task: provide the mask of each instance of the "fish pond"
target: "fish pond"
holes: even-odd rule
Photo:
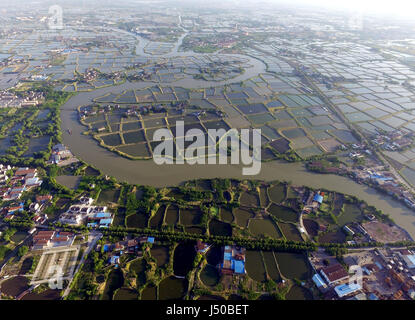
[[[186,243],[182,243],[177,246],[174,251],[173,269],[176,276],[185,277],[188,273],[193,267],[193,263],[196,253],[194,247],[195,243],[191,242]]]
[[[267,210],[268,212],[278,219],[289,222],[297,222],[298,218],[298,214],[293,210],[290,208],[278,205],[272,203],[270,207]]]
[[[182,279],[171,276],[161,281],[159,285],[159,300],[178,300],[183,298],[187,291],[188,285],[188,283],[187,279]]]

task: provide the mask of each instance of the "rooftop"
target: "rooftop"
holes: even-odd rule
[[[343,284],[335,287],[334,289],[336,293],[340,298],[355,292],[362,289],[361,285],[360,284],[352,283],[350,284]]]
[[[339,281],[340,280],[344,278],[348,277],[348,274],[341,264],[335,264],[324,268],[321,270],[329,280],[331,282]]]

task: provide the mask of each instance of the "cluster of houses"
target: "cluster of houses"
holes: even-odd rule
[[[35,201],[31,203],[28,207],[28,211],[34,214],[32,219],[36,225],[40,225],[45,223],[48,218],[47,214],[43,213],[44,210],[48,204],[52,199],[52,195],[37,195]],[[0,212],[6,218],[10,220],[14,219],[15,215],[25,210],[25,201],[20,201],[22,202],[12,204],[8,206],[3,207]]]
[[[414,134],[411,132],[404,132],[401,130],[396,130],[391,132],[378,134],[372,139],[372,142],[377,145],[382,147],[384,150],[391,151],[396,151],[401,150],[408,147],[412,145],[412,139]]]
[[[375,185],[378,189],[383,191],[388,194],[395,197],[399,200],[403,201],[408,207],[415,209],[415,198],[413,194],[407,190],[400,184],[396,178],[388,169],[383,166],[366,166],[360,165],[352,168],[346,167],[325,166],[321,161],[313,161],[308,164],[309,168],[323,172],[349,176],[359,183],[363,183],[371,185]],[[366,153],[371,151],[366,149],[364,145],[356,144],[354,146],[355,150],[350,153],[350,157],[355,158],[363,157],[361,150]]]
[[[143,25],[145,26],[141,25],[138,27],[131,28],[131,32],[136,33],[136,34],[152,41],[156,41],[159,40],[159,31],[157,27],[156,28],[152,26],[148,25],[149,26]],[[161,25],[164,25],[165,27],[169,27],[169,31],[171,35],[175,35],[175,31],[172,24],[168,22],[167,23],[161,22]]]
[[[223,258],[222,262],[219,266],[221,273],[225,275],[246,275],[245,263],[246,259],[245,258],[246,249],[238,246],[228,246],[228,245],[223,248]]]
[[[352,144],[351,147],[352,151],[349,153],[349,157],[354,160],[362,158],[364,158],[366,154],[366,156],[370,156],[373,154],[371,150],[364,144],[360,143],[354,143],[356,144]],[[342,150],[347,150],[347,146],[346,148],[343,144],[340,148]]]
[[[207,38],[206,36],[200,37],[194,37],[190,39],[187,40],[186,46],[191,47],[207,47],[214,46],[218,48],[230,48],[234,46],[237,42],[238,40],[238,35],[230,34],[225,34],[221,33],[219,36],[215,36],[211,33]]]
[[[392,196],[394,196],[399,200],[403,201],[408,207],[415,209],[415,199],[412,193],[407,190],[398,182],[393,174],[386,170],[382,170],[382,168],[361,168],[359,169],[355,169],[351,171],[352,176],[360,183],[368,183],[375,184],[377,188],[383,191]]]
[[[72,153],[70,151],[65,145],[61,144],[57,144],[52,147],[52,150],[50,158],[48,161],[48,164],[61,164],[63,161],[73,157]]]
[[[38,225],[44,224],[47,220],[48,218],[47,214],[42,213],[46,207],[52,200],[52,196],[50,195],[36,195],[36,201],[31,203],[29,206],[29,211],[35,214],[32,220]]]
[[[91,82],[95,80],[99,77],[100,73],[96,69],[92,68],[88,68],[80,77],[80,80],[84,82]]]
[[[5,67],[18,64],[22,64],[27,63],[26,59],[22,57],[8,57],[10,58],[6,58],[1,61],[0,62],[0,67]]]
[[[9,166],[5,166],[0,163],[0,198],[4,201],[11,201],[20,199],[21,195],[26,191],[30,190],[41,185],[42,181],[37,175],[37,169],[34,169],[26,167],[18,168],[12,176],[7,176],[7,173],[10,173],[12,168]]]
[[[13,203],[12,205],[6,206],[1,209],[1,214],[7,219],[8,219],[12,220],[15,216],[17,214],[24,211],[24,202],[20,202],[18,203]]]
[[[162,105],[149,105],[145,106],[133,106],[128,109],[124,112],[124,116],[126,117],[133,116],[140,114],[147,114],[151,112],[156,113],[166,112],[166,107]]]
[[[34,74],[29,76],[29,80],[34,81],[45,81],[49,78],[48,77],[47,75],[39,74]]]
[[[37,106],[44,102],[45,98],[43,93],[41,92],[29,91],[25,92],[24,97],[20,97],[17,95],[7,90],[2,90],[4,91],[0,91],[0,108],[12,107],[17,108],[24,107]]]
[[[386,168],[382,166],[372,167],[358,166],[357,168],[345,169],[343,173],[347,173],[353,177],[359,183],[373,183],[380,189],[392,196],[394,196],[403,201],[411,208],[415,208],[415,199],[413,195],[402,186],[400,184],[392,173]],[[412,144],[412,140],[408,136],[408,135],[399,130],[396,130],[391,133],[383,135],[378,135],[376,139],[380,145],[382,140],[387,138],[393,148],[401,149]],[[364,150],[365,154],[372,155],[371,151],[367,149],[365,145],[361,144],[353,144],[352,147],[355,151],[351,152],[350,156],[353,158],[359,158],[364,156],[359,151]],[[396,142],[396,145],[392,144]]]
[[[58,247],[64,247],[71,246],[75,239],[75,234],[68,232],[48,230],[49,231],[38,231],[36,235],[33,236],[32,243],[32,250],[41,250],[50,249]]]
[[[79,109],[79,114],[80,120],[84,120],[88,117],[91,116],[95,116],[99,114],[104,114],[112,111],[114,107],[115,111],[116,110],[121,108],[120,107],[118,104],[114,106],[108,105],[104,107],[100,108],[96,108],[96,106],[92,105],[84,106]]]
[[[147,114],[151,112],[156,113],[166,112],[166,107],[160,104],[160,105],[135,106],[131,106],[123,112],[123,116],[126,117],[137,116],[140,114]],[[110,112],[114,109],[117,110],[121,108],[118,104],[113,106],[109,105],[98,109],[93,106],[87,106],[80,108],[79,113],[80,120],[84,120],[88,117],[97,115],[98,114],[104,114]],[[101,128],[97,128],[98,132],[106,130],[105,125]]]
[[[128,80],[133,81],[147,80],[151,80],[152,73],[147,72],[147,71],[144,70],[142,71],[131,74],[130,73],[127,77]],[[155,73],[155,72],[156,71],[152,72]]]
[[[59,221],[64,224],[75,225],[80,225],[86,223],[88,227],[99,228],[109,228],[113,221],[113,217],[112,213],[108,212],[106,206],[101,206],[93,205],[93,199],[86,197],[81,197],[78,204],[73,205],[69,207],[69,209],[60,216]]]
[[[315,192],[309,191],[311,192],[306,192],[303,196],[303,202],[304,206],[303,209],[303,213],[307,213],[314,212],[319,209],[324,200],[324,197],[325,193],[321,191],[317,191]]]
[[[8,172],[12,169],[10,165],[6,165],[0,164],[0,185],[5,185],[7,182],[9,178],[8,176]]]
[[[96,250],[101,250],[106,253],[109,253],[108,263],[117,267],[121,256],[125,254],[134,254],[138,256],[142,256],[142,245],[146,243],[155,244],[155,238],[150,236],[143,236],[131,239],[126,238],[125,240],[117,242],[113,244],[105,244],[102,248],[98,246]],[[245,262],[245,248],[237,246],[225,246],[223,249],[223,258],[221,263],[217,266],[221,273],[225,275],[246,275]],[[205,255],[211,247],[211,245],[205,243],[200,240],[198,240],[195,246],[195,251],[200,254]]]
[[[0,164],[0,198],[4,201],[12,201],[12,203],[6,206],[2,207],[0,212],[8,219],[13,219],[17,213],[24,211],[25,201],[19,201],[23,193],[41,185],[42,181],[37,175],[37,169],[34,169],[26,167],[16,168],[18,169],[13,168],[9,165]],[[52,195],[36,195],[36,200],[29,205],[28,210],[35,215],[32,220],[37,224],[43,224],[48,219],[47,215],[42,213],[45,207],[52,199]]]
[[[143,244],[147,243],[154,244],[156,238],[148,236],[144,236],[131,239],[126,238],[125,240],[117,242],[113,244],[107,244],[103,245],[102,249],[104,253],[109,253],[108,263],[117,267],[119,263],[120,257],[125,254],[134,254],[138,256],[142,256],[142,252],[141,249]],[[101,250],[101,248],[97,246],[97,250]]]

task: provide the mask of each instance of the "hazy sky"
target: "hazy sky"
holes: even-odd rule
[[[265,0],[266,2],[275,3],[283,2],[288,3],[294,3],[311,4],[328,8],[341,9],[345,9],[354,11],[358,11],[372,13],[388,14],[395,15],[401,15],[407,17],[413,17],[415,20],[415,0]]]
[[[276,5],[281,4],[295,5],[296,3],[331,9],[337,9],[365,13],[373,13],[377,14],[409,17],[413,17],[415,21],[415,0],[180,0],[192,4],[202,3],[205,5],[220,3],[225,5],[234,4],[235,9],[248,3],[252,4],[259,3],[271,3]]]
[[[402,16],[406,18],[413,18],[415,22],[415,0],[144,0],[121,0],[120,2],[135,3],[139,6],[144,2],[151,3],[160,2],[165,4],[171,1],[172,3],[179,2],[184,2],[191,5],[197,6],[201,4],[205,6],[220,4],[233,7],[237,9],[249,3],[249,5],[257,3],[271,3],[276,5],[284,3],[285,4],[294,5],[297,3],[322,7],[329,9],[345,9],[351,11],[365,13],[374,13],[391,15],[396,16]],[[21,3],[34,2],[40,3],[44,2],[71,5],[79,5],[79,3],[87,5],[90,0],[0,0],[0,8],[7,4],[13,7],[13,3]],[[118,1],[112,0],[100,0],[101,4],[110,5]],[[96,3],[98,1],[92,1]]]

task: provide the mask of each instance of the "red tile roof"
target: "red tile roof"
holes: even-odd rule
[[[54,242],[65,242],[69,240],[69,237],[67,236],[61,236],[57,237],[53,237],[51,240]]]
[[[43,239],[35,241],[34,245],[43,245],[48,244],[50,240],[48,239]]]
[[[59,235],[62,236],[73,236],[73,233],[69,232],[60,232]]]
[[[34,169],[25,168],[21,168],[17,170],[15,174],[17,176],[22,176],[30,173],[34,173],[38,170]]]
[[[33,241],[36,241],[44,239],[50,240],[53,236],[55,233],[55,231],[40,231],[33,237]]]
[[[50,195],[37,195],[36,198],[36,202],[48,201],[52,199],[52,196]]]

